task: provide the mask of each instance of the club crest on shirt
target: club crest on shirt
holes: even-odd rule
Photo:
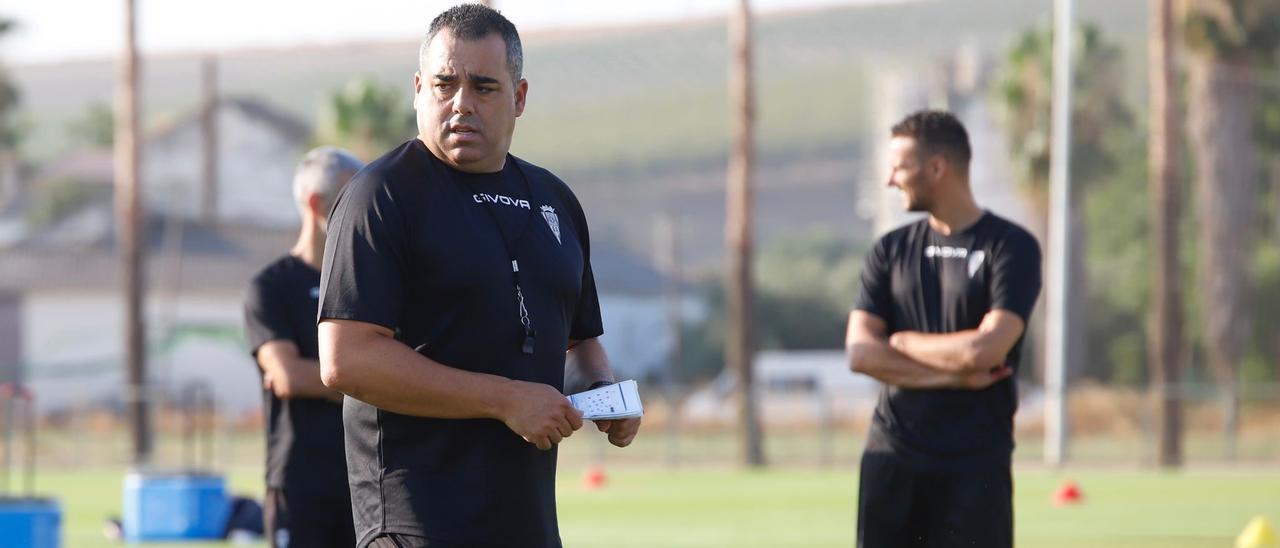
[[[318,299],[320,295],[320,287],[316,286],[310,289],[310,297],[313,299]]]
[[[562,243],[561,238],[560,228],[557,215],[553,207],[544,205],[540,207],[542,216],[550,228],[558,243]]]
[[[973,278],[982,266],[985,256],[984,250],[975,250],[968,255],[967,271],[970,279]]]

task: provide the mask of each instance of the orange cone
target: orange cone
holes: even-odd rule
[[[1083,494],[1078,485],[1073,480],[1065,480],[1055,492],[1053,496],[1053,503],[1059,507],[1083,503]]]
[[[596,465],[592,465],[585,473],[583,477],[583,487],[587,490],[596,490],[604,487],[607,479],[605,472],[602,466]]]

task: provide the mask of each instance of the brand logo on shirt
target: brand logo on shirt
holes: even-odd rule
[[[562,243],[558,217],[553,207],[544,205],[541,208],[542,217],[543,216],[555,237],[558,243]]]
[[[962,260],[967,259],[967,273],[971,280],[981,268],[985,259],[985,252],[981,250],[975,250],[971,252],[967,248],[963,248],[947,246],[936,246],[932,245],[925,248],[924,253],[927,258],[960,259]]]
[[[948,246],[934,246],[933,245],[925,247],[925,257],[932,258],[938,257],[946,259],[965,259],[969,254],[968,249]]]
[[[981,250],[976,250],[969,254],[968,260],[967,271],[970,278],[972,279],[981,267],[985,258],[985,253]]]
[[[313,299],[318,299],[320,295],[320,288],[317,286],[310,289],[310,297]]]
[[[526,200],[513,198],[499,194],[493,194],[480,193],[472,195],[474,202],[479,204],[490,203],[519,207],[529,210],[531,210],[530,202]]]

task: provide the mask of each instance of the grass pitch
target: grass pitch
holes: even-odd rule
[[[673,471],[649,467],[629,466],[609,469],[605,488],[590,491],[583,486],[581,466],[562,466],[559,479],[559,512],[563,539],[568,547],[850,547],[855,537],[857,477],[852,468],[844,465],[834,469],[772,469],[755,473],[719,468],[691,468]],[[1252,515],[1265,515],[1274,523],[1280,520],[1280,469],[1170,473],[1131,471],[1072,471],[1065,473],[1021,469],[1015,474],[1017,546],[1028,548],[1087,547],[1092,548],[1188,548],[1229,546]],[[38,479],[38,491],[60,497],[64,512],[64,546],[71,548],[120,546],[101,535],[104,518],[120,514],[123,468],[43,472]],[[1067,477],[1078,482],[1084,494],[1084,504],[1059,509],[1051,504],[1052,491]],[[260,469],[240,468],[228,474],[230,489],[237,493],[257,493],[261,488]],[[183,543],[175,546],[194,548],[220,544]]]

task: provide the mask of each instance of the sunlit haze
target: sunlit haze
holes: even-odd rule
[[[422,35],[431,17],[456,2],[445,0],[370,0],[362,2],[327,0],[224,0],[217,2],[197,2],[189,0],[138,0],[138,41],[144,52],[160,53],[339,43],[343,42],[408,40]],[[0,17],[14,19],[19,26],[0,44],[0,56],[13,65],[113,56],[121,44],[123,0],[41,0],[19,2],[0,8]],[[605,2],[586,0],[497,0],[494,5],[524,30],[610,25],[626,25],[714,16],[726,13],[735,4],[730,0],[648,0],[644,2]],[[781,11],[841,4],[884,2],[889,0],[764,0],[751,3],[760,11]]]

